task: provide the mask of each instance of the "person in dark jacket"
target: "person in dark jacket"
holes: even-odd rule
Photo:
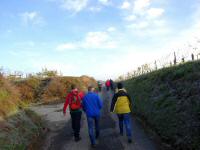
[[[127,93],[123,87],[122,83],[118,83],[117,86],[118,90],[114,95],[112,99],[110,111],[116,113],[118,117],[119,123],[120,134],[123,136],[123,124],[125,124],[126,132],[126,134],[128,138],[128,142],[131,143],[132,141],[131,124],[130,118],[131,106],[131,99],[129,95]]]
[[[66,110],[69,104],[70,113],[72,122],[72,127],[74,135],[74,138],[76,142],[80,140],[81,139],[79,134],[80,132],[80,124],[82,112],[82,99],[83,95],[78,93],[78,89],[74,86],[76,85],[72,85],[71,88],[71,92],[67,95],[66,100],[64,104],[63,110],[63,114],[66,115]]]
[[[94,147],[95,147],[96,144],[95,139],[96,137],[96,140],[99,136],[100,132],[99,123],[100,115],[100,111],[102,107],[102,101],[98,95],[94,91],[95,89],[91,86],[89,87],[88,88],[88,93],[84,96],[83,101],[83,110],[85,111],[87,118],[88,126],[88,130],[91,143],[91,146]],[[95,125],[95,136],[93,129]]]
[[[110,87],[113,92],[114,90],[114,82],[111,78],[110,80]]]
[[[102,89],[102,82],[100,81],[96,82],[98,83],[98,89],[100,93]]]

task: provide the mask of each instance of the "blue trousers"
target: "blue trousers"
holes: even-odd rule
[[[87,116],[88,128],[89,135],[91,143],[91,144],[95,144],[95,138],[98,138],[100,131],[99,126],[99,122],[100,116],[96,116],[92,117]],[[95,129],[95,135],[94,132],[94,127]]]
[[[123,135],[123,123],[125,126],[126,130],[126,134],[129,140],[130,139],[131,139],[132,134],[131,133],[131,124],[130,117],[130,113],[125,113],[127,114],[117,114],[119,120],[119,124],[120,134]]]

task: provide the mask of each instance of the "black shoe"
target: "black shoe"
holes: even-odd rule
[[[132,139],[128,139],[128,143],[132,143]]]
[[[98,133],[95,137],[97,140],[99,138],[99,134]]]
[[[75,142],[77,142],[81,140],[81,137],[75,137]]]
[[[91,144],[92,149],[93,148],[96,148],[96,144]]]

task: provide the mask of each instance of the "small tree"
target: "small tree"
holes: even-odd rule
[[[58,74],[57,70],[48,70],[47,68],[43,68],[42,71],[42,72],[37,73],[37,76],[44,78],[49,77],[54,77],[58,76]]]

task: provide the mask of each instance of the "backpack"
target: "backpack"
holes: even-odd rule
[[[70,109],[73,110],[77,110],[81,108],[81,99],[79,95],[75,96],[74,94],[71,99],[70,105]]]

